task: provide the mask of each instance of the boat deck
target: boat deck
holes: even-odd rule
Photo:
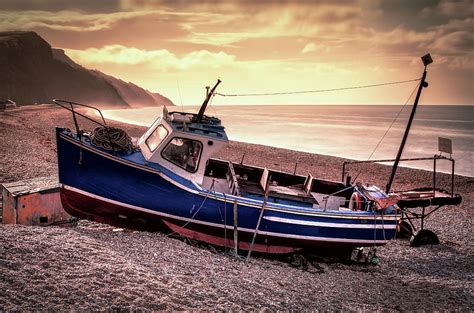
[[[399,207],[403,209],[408,208],[424,207],[433,206],[456,205],[460,204],[462,200],[461,195],[457,194],[451,194],[444,190],[439,189],[425,188],[422,188],[413,190],[397,192],[400,197],[398,204]]]

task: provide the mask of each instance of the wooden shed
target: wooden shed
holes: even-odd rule
[[[54,177],[42,177],[32,179],[19,181],[11,183],[4,183],[2,193],[3,201],[2,224],[18,224],[32,226],[38,225],[45,226],[68,220],[71,216],[63,210],[60,199],[58,178]]]

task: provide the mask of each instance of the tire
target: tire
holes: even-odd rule
[[[412,236],[410,240],[410,246],[415,247],[423,246],[424,245],[429,245],[440,244],[439,239],[437,235],[433,232],[429,230],[425,229],[419,231]]]

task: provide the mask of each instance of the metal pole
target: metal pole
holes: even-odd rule
[[[344,180],[346,172],[345,174],[345,172],[346,162],[343,162],[342,173],[342,175],[341,182],[345,181]]]
[[[451,196],[454,196],[454,173],[455,165],[455,161],[456,160],[452,159],[452,167],[451,184]]]
[[[75,125],[76,131],[78,136],[80,136],[80,131],[77,120],[75,113],[75,111],[72,103],[69,103],[70,105],[73,117],[73,120]]]
[[[242,156],[240,163],[240,165],[243,165],[243,163],[245,156],[245,151],[244,154]]]
[[[386,187],[386,193],[389,193],[395,176],[402,153],[411,127],[412,122],[414,117],[421,93],[423,87],[427,87],[429,85],[425,81],[427,73],[426,68],[426,64],[423,74],[417,93],[416,97],[410,117],[403,137],[401,144],[399,148],[395,162],[393,166],[390,178],[388,183]]]
[[[222,81],[218,79],[217,82],[211,90],[212,91],[208,92],[206,98],[201,106],[195,121],[196,123],[200,123],[202,120],[206,109],[209,102],[217,87],[221,82]]]

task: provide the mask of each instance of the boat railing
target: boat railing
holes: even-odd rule
[[[80,116],[94,123],[103,127],[107,127],[107,125],[102,113],[101,110],[96,107],[88,105],[67,100],[55,99],[52,101],[57,105],[71,112],[72,113],[75,126],[77,133],[80,133],[80,128],[77,120],[77,116]],[[92,109],[98,112],[102,120],[102,123],[90,117],[75,110],[75,106],[85,107],[91,109]]]
[[[451,191],[450,193],[452,198],[454,195],[454,178],[455,160],[451,157],[447,157],[443,155],[439,154],[432,157],[416,158],[410,158],[400,159],[400,161],[422,161],[433,160],[433,176],[432,181],[433,193],[436,189],[437,185],[437,160],[446,160],[451,162]],[[357,164],[374,163],[395,162],[395,159],[385,159],[383,160],[375,160],[353,161],[347,161],[343,163],[342,170],[342,181],[350,182],[351,178],[346,170],[347,165]]]
[[[108,142],[112,148],[112,150],[115,154],[116,151],[112,142],[112,141],[107,124],[101,110],[93,106],[66,100],[57,99],[53,99],[53,102],[57,105],[71,112],[73,117],[74,124],[76,129],[76,133],[81,137],[82,133],[78,123],[77,116],[79,116],[96,124],[106,129],[107,139]],[[99,115],[102,121],[102,122],[96,120],[82,113],[78,112],[75,108],[76,106],[88,108],[96,111]]]

